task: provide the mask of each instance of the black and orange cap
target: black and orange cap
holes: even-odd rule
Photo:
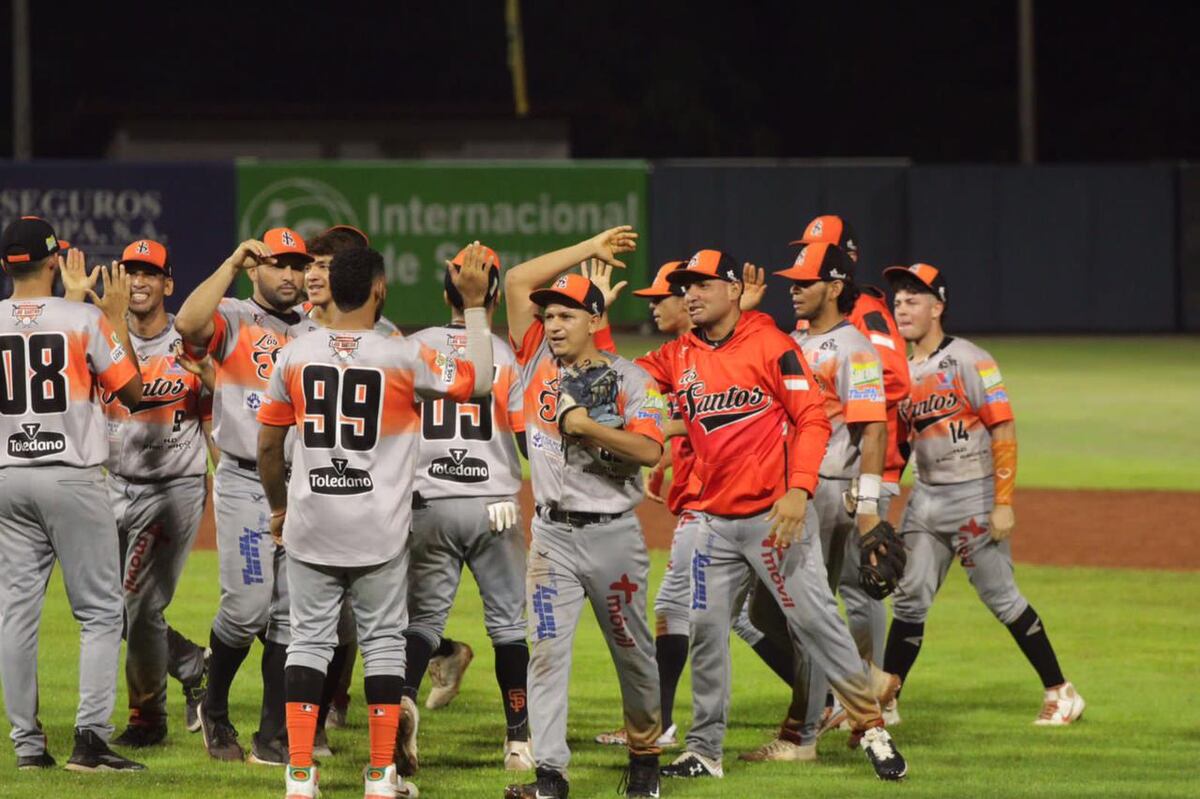
[[[132,263],[146,264],[154,267],[168,275],[172,274],[168,265],[167,251],[164,245],[152,240],[144,239],[133,242],[124,248],[120,263],[127,266]]]
[[[557,303],[570,307],[584,310],[595,316],[603,315],[605,308],[605,301],[602,293],[591,281],[579,274],[569,274],[559,277],[551,287],[532,291],[529,298],[536,304],[542,307]]]
[[[5,265],[38,261],[66,249],[67,243],[59,240],[49,222],[37,216],[24,216],[10,223],[0,236],[0,257]]]
[[[944,277],[939,269],[926,263],[915,263],[910,266],[891,266],[883,270],[883,274],[895,290],[897,282],[903,281],[910,283],[913,279],[927,289],[944,303],[947,303],[947,285]]]
[[[835,245],[827,242],[817,242],[802,246],[792,266],[786,269],[775,272],[776,276],[799,282],[809,282],[839,280],[848,281],[853,280],[854,272],[854,263],[845,252]]]
[[[724,280],[728,282],[741,282],[741,276],[736,259],[726,253],[710,248],[696,252],[683,268],[678,268],[668,274],[667,281],[673,285],[682,285],[714,279]]]
[[[500,290],[500,275],[501,265],[498,255],[490,248],[484,246],[485,261],[490,264],[488,283],[485,299],[485,305],[491,305]],[[460,293],[453,283],[450,268],[447,268],[444,274],[444,289],[452,306],[460,310],[464,308],[464,301]],[[451,262],[452,267],[462,268],[468,247],[463,247]]]
[[[636,290],[631,293],[637,296],[650,299],[661,299],[672,296],[682,296],[684,292],[683,284],[671,284],[666,277],[676,270],[685,266],[685,261],[669,261],[660,267],[651,285],[645,288]]]
[[[853,259],[857,259],[858,253],[858,247],[857,240],[850,226],[840,215],[823,215],[815,218],[807,225],[801,238],[790,242],[793,245],[801,244],[826,243],[835,245],[843,250]]]

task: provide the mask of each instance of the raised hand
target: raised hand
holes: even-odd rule
[[[272,257],[268,248],[262,241],[251,239],[241,242],[226,262],[233,265],[235,269],[245,270],[270,261]]]
[[[636,251],[638,235],[630,225],[622,225],[603,231],[591,239],[589,243],[594,257],[614,266],[623,268],[627,265],[615,256],[625,253]]]
[[[739,303],[740,310],[747,311],[756,309],[761,303],[765,294],[766,286],[766,276],[765,269],[759,268],[748,262],[743,265],[743,291]]]
[[[464,308],[484,307],[492,263],[491,257],[478,240],[468,246],[463,259],[463,264],[461,268],[447,262],[453,284],[463,297]]]
[[[606,309],[610,308],[623,290],[628,285],[628,281],[622,281],[613,286],[611,282],[612,273],[614,266],[595,258],[583,262],[580,266],[581,274],[596,286],[603,295]]]
[[[130,299],[131,282],[124,266],[116,261],[112,261],[111,267],[98,267],[103,288],[103,296],[98,296],[92,288],[86,289],[86,294],[114,325],[123,326]]]
[[[86,268],[86,257],[81,250],[72,248],[68,250],[60,272],[62,277],[63,285],[66,299],[74,301],[83,301],[86,297],[88,291],[94,288],[99,277],[101,266],[95,266],[89,274]]]

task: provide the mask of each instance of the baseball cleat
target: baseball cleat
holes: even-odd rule
[[[416,705],[410,697],[404,696],[401,701],[401,716],[398,728],[395,757],[397,772],[403,776],[413,776],[419,769],[419,760],[417,738],[419,723],[419,715]]]
[[[47,752],[44,751],[35,755],[18,756],[16,762],[17,770],[26,771],[30,771],[42,769],[54,768],[57,764],[56,760]]]
[[[474,656],[472,648],[463,642],[455,642],[452,653],[448,656],[432,658],[429,662],[428,671],[432,687],[425,703],[426,709],[438,709],[449,704],[459,693],[463,677]]]
[[[182,690],[185,701],[185,718],[188,731],[194,733],[202,730],[198,712],[199,706],[207,691],[208,678],[211,654],[211,649],[206,649],[204,654],[203,669],[198,678],[182,686]]]
[[[900,780],[907,774],[907,764],[894,745],[889,733],[882,727],[874,727],[864,731],[861,737],[860,746],[866,754],[873,767],[878,778],[882,780]]]
[[[74,750],[65,767],[68,771],[83,772],[136,771],[145,770],[145,766],[125,758],[112,751],[107,744],[94,731],[76,729]]]
[[[318,729],[314,735],[313,754],[314,757],[333,757],[333,752],[328,742],[328,737],[325,729]]]
[[[898,726],[902,721],[901,717],[898,711],[898,699],[893,698],[892,701],[882,706],[882,716],[886,727],[891,727]]]
[[[657,755],[630,755],[629,764],[618,787],[618,794],[624,789],[624,796],[642,799],[657,799],[660,795],[660,786],[659,759]]]
[[[327,717],[326,724],[326,729],[339,729],[347,726],[348,709],[350,700],[348,696],[335,698],[332,703]]]
[[[684,751],[676,760],[660,769],[661,776],[679,778],[698,778],[705,777],[720,778],[724,776],[723,768],[720,762],[691,751]]]
[[[835,698],[833,705],[825,708],[823,712],[820,724],[818,728],[817,735],[818,739],[825,734],[835,729],[849,728],[848,716],[844,708],[839,701]]]
[[[397,794],[397,784],[398,780],[394,765],[390,765],[384,768],[369,766],[363,770],[364,788],[364,799],[394,799]]]
[[[755,750],[738,755],[738,759],[747,762],[810,762],[818,759],[816,743],[806,744],[800,744],[778,737]]]
[[[623,727],[612,732],[596,735],[594,740],[600,744],[606,745],[627,746],[628,742],[626,731]],[[658,747],[669,747],[678,745],[677,732],[677,725],[673,724],[664,731],[655,742]]]
[[[1075,689],[1072,683],[1066,682],[1059,686],[1045,691],[1043,705],[1038,717],[1033,723],[1038,726],[1066,726],[1079,719],[1082,715],[1086,706],[1084,699]]]
[[[128,748],[144,748],[164,743],[167,736],[167,726],[164,720],[164,723],[149,724],[130,723],[122,733],[112,741],[115,745]]]
[[[531,745],[529,741],[508,740],[505,745],[504,768],[510,771],[526,771],[533,770],[536,764],[533,758]]]
[[[395,784],[395,796],[398,799],[416,799],[420,796],[418,787],[413,782],[397,777]]]
[[[627,737],[625,728],[623,727],[611,732],[596,735],[594,740],[600,744],[618,746],[627,746]]]
[[[536,779],[533,783],[519,784],[511,784],[505,788],[504,799],[567,799],[569,792],[569,784],[562,774],[557,771],[551,769],[537,768]]]
[[[316,799],[321,795],[318,785],[318,773],[316,767],[298,767],[289,765],[286,771],[285,786],[285,799]]]
[[[238,734],[236,730],[227,718],[219,719],[208,718],[203,701],[197,707],[200,722],[203,743],[210,757],[221,761],[240,762],[244,760],[245,753],[238,741]]]
[[[252,737],[250,754],[245,761],[249,763],[258,765],[275,766],[287,766],[289,762],[289,754],[286,742],[278,740],[265,743],[256,732]]]

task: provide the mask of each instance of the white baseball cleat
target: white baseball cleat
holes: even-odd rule
[[[404,696],[401,701],[401,716],[397,736],[395,760],[399,773],[405,776],[413,776],[419,769],[419,759],[417,738],[419,723],[419,715],[416,705],[410,697]]]
[[[426,709],[437,709],[447,705],[458,695],[464,674],[474,656],[473,651],[470,646],[462,642],[454,642],[452,654],[444,657],[435,657],[430,660],[428,670],[432,688],[425,702]]]
[[[738,755],[738,759],[747,762],[810,762],[818,759],[816,743],[808,744],[798,744],[778,737],[755,750]]]
[[[286,778],[285,799],[318,799],[321,795],[318,785],[318,773],[316,767],[298,767],[289,765],[286,770]]]
[[[397,777],[394,764],[383,768],[369,766],[363,771],[364,785],[364,799],[394,799],[396,795],[396,785]]]
[[[1037,718],[1033,723],[1038,726],[1066,726],[1078,720],[1082,715],[1086,706],[1084,699],[1078,694],[1071,682],[1066,682],[1058,687],[1046,690],[1042,708]]]
[[[534,769],[536,765],[533,757],[531,743],[527,741],[508,740],[505,745],[504,768],[510,771],[529,771]]]

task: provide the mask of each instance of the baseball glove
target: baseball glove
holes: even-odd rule
[[[578,407],[584,407],[592,419],[605,426],[616,428],[623,427],[623,418],[617,413],[618,375],[607,363],[589,363],[579,367],[565,367],[561,370],[558,386],[557,419],[560,429],[565,415]]]
[[[896,590],[906,566],[907,556],[903,542],[889,522],[881,520],[875,527],[859,538],[860,553],[859,580],[860,587],[872,598],[881,600],[890,595]]]

